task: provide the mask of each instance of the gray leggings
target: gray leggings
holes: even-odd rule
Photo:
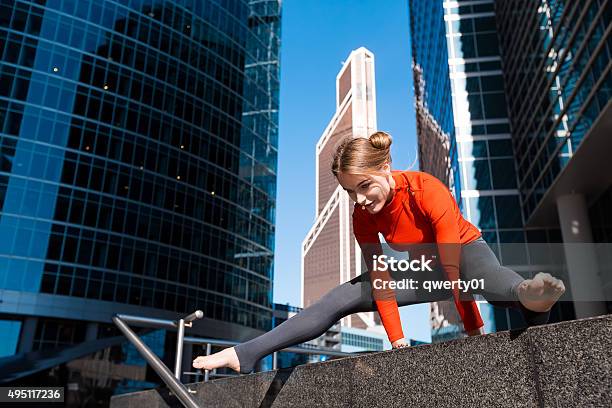
[[[235,349],[240,363],[241,373],[250,373],[259,359],[275,351],[313,339],[324,333],[341,318],[355,313],[376,311],[376,305],[372,297],[369,273],[364,273],[349,281],[334,288],[315,303],[270,331],[247,342],[237,345]],[[495,306],[520,309],[528,326],[548,323],[549,312],[538,313],[525,309],[518,300],[516,288],[525,279],[516,272],[501,265],[484,239],[480,238],[461,247],[460,275],[462,280],[484,279],[484,290],[470,290],[470,294],[480,294],[490,303]],[[421,290],[395,290],[398,306],[452,299],[452,292],[443,290],[432,293]],[[441,268],[430,272],[428,279],[445,279]]]

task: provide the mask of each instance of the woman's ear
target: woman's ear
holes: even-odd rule
[[[391,175],[391,168],[389,163],[385,163],[381,168],[382,172],[386,173],[387,175]]]

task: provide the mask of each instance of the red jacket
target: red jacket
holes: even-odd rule
[[[393,248],[393,243],[438,243],[463,244],[471,242],[481,236],[480,231],[472,224],[463,218],[455,200],[446,186],[434,176],[418,171],[392,171],[392,176],[396,184],[392,200],[378,214],[371,214],[356,203],[353,214],[353,228],[356,239],[362,248],[367,244],[380,244],[378,233],[382,233],[387,243]],[[380,290],[374,299],[390,342],[404,338],[394,290]],[[460,254],[460,245],[438,245],[439,259],[448,280],[457,280],[459,276]],[[454,289],[453,294],[455,304],[464,324],[464,328],[469,331],[484,326],[475,301],[460,301],[458,289]],[[414,201],[412,206],[410,200]]]

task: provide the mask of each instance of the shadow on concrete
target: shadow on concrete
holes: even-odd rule
[[[272,380],[268,389],[264,397],[259,406],[259,408],[271,408],[278,395],[291,375],[295,369],[295,367],[291,367],[277,370],[276,374]]]

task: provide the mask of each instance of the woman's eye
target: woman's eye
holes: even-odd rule
[[[370,184],[368,182],[367,184],[363,184],[361,187],[364,189],[367,189],[368,188]]]

